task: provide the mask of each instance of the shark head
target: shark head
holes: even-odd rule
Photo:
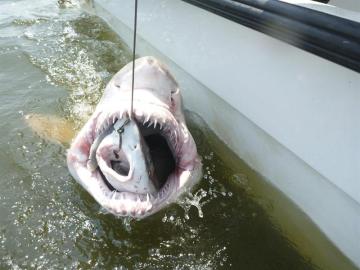
[[[201,177],[201,163],[194,140],[185,123],[179,86],[166,67],[153,57],[143,57],[135,61],[135,78],[133,98],[133,109],[131,114],[131,104],[132,62],[125,66],[110,80],[95,111],[73,141],[67,155],[67,162],[70,173],[90,194],[103,208],[117,216],[131,216],[137,218],[142,218],[155,213],[170,203],[174,202],[185,190],[189,190]]]

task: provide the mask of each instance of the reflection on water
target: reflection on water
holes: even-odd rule
[[[69,175],[65,162],[66,146],[44,141],[34,134],[24,125],[23,114],[36,113],[58,115],[81,125],[95,106],[107,81],[117,71],[130,60],[128,51],[119,39],[98,18],[83,14],[75,2],[65,1],[60,7],[55,0],[12,1],[0,1],[0,80],[1,84],[0,125],[0,186],[0,269],[11,269],[125,269],[315,269],[310,259],[302,257],[276,226],[270,220],[264,208],[254,201],[249,191],[250,187],[246,171],[238,171],[224,163],[224,158],[214,151],[208,138],[212,135],[189,117],[189,126],[197,142],[204,165],[204,177],[192,194],[188,194],[178,203],[143,221],[120,219],[103,213],[98,205]]]

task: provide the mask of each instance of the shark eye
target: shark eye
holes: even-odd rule
[[[171,95],[178,94],[179,92],[179,88],[176,88],[171,90]]]

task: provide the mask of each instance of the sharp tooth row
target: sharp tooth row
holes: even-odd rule
[[[139,194],[136,195],[135,200],[131,199],[127,199],[125,192],[112,191],[110,195],[110,200],[112,204],[109,208],[110,211],[117,215],[122,216],[130,216],[139,218],[143,216],[150,211],[154,207],[152,202],[156,202],[154,196],[150,194],[146,194],[146,199],[142,200]]]
[[[106,115],[105,120],[104,119],[100,125],[99,124],[95,131],[96,133],[96,135],[98,135],[106,130],[109,126],[114,124],[118,119],[121,119],[124,113],[124,111],[118,111],[120,112]]]
[[[152,119],[150,114],[146,115],[148,116],[144,116],[142,117],[143,121],[143,125],[146,125],[149,129],[149,127],[154,126],[155,129],[158,125],[160,129],[161,130],[165,130],[166,126],[165,123],[166,123],[165,119],[161,117],[159,118]]]

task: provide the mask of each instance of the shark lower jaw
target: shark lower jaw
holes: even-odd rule
[[[117,120],[130,115],[129,111],[102,111],[96,114],[95,118],[89,120],[89,124],[86,129],[83,137],[74,142],[68,154],[68,165],[72,174],[79,183],[95,198],[102,207],[111,213],[118,216],[129,216],[137,218],[142,218],[152,214],[174,201],[187,188],[193,185],[195,180],[199,179],[199,171],[201,174],[201,163],[197,155],[196,146],[191,135],[186,126],[181,120],[175,118],[171,112],[163,107],[157,107],[155,111],[154,107],[150,113],[144,110],[135,108],[132,117],[137,123],[141,133],[151,152],[154,142],[156,147],[162,146],[162,153],[167,152],[165,173],[163,172],[160,178],[157,172],[158,180],[156,192],[150,193],[138,193],[115,189],[104,176],[104,175],[98,167],[93,171],[89,171],[87,164],[90,153],[91,146],[97,136],[113,125]],[[155,171],[164,171],[164,164],[156,154],[151,155],[155,167]],[[163,168],[157,167],[163,165]],[[80,151],[82,155],[78,155]]]

